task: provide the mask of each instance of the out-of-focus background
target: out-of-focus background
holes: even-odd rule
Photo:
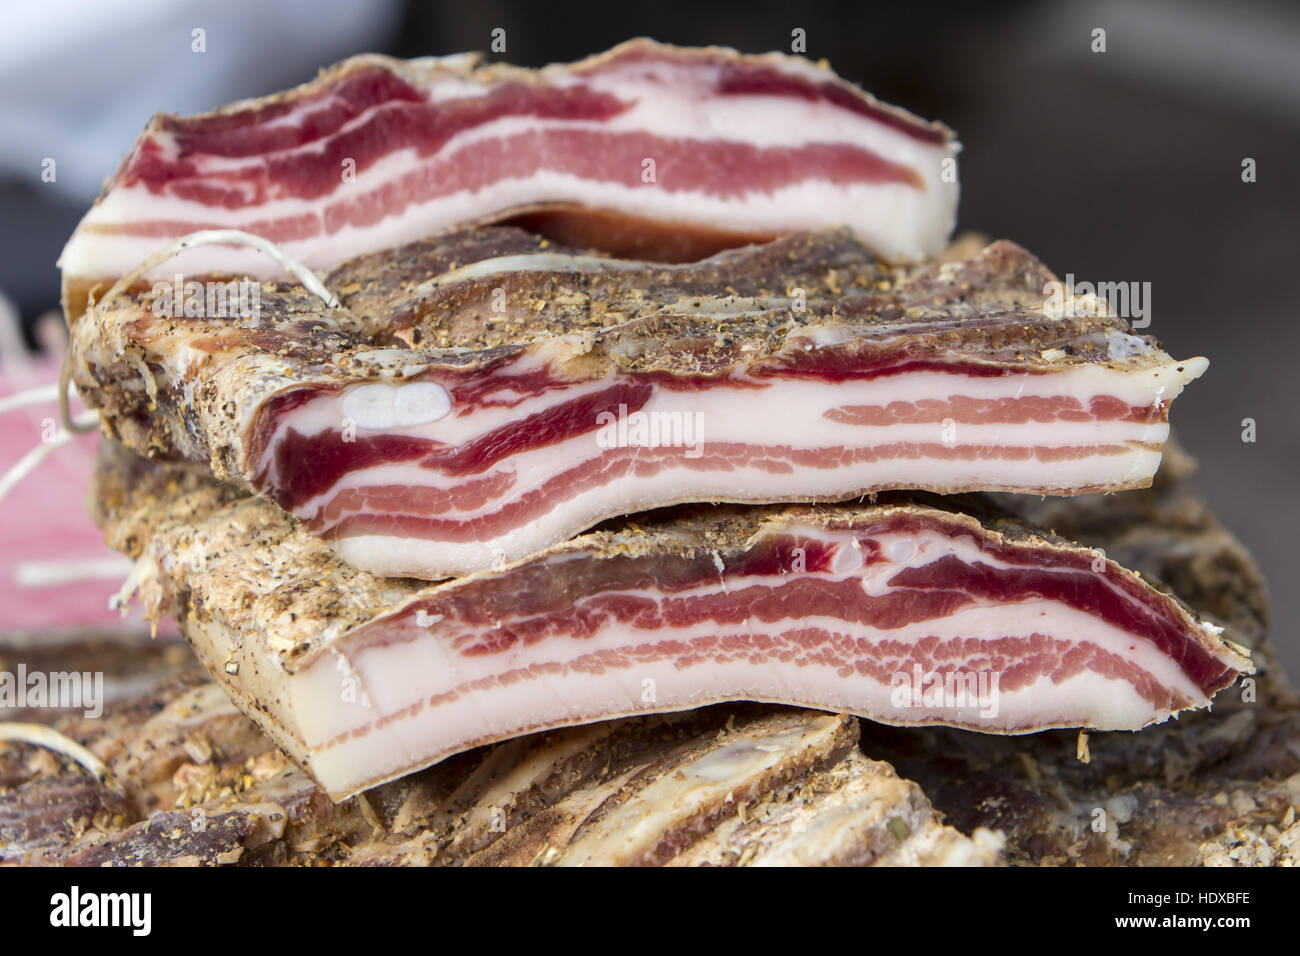
[[[16,2],[0,2],[5,27],[0,36],[0,319],[0,362],[15,367],[15,316],[30,347],[51,335],[37,320],[58,305],[58,276],[54,264],[63,243],[153,111],[195,112],[300,83],[334,60],[365,50],[412,56],[490,49],[494,29],[504,29],[506,50],[489,56],[531,66],[580,58],[638,34],[684,44],[718,43],[753,52],[791,48],[792,31],[804,30],[808,56],[828,59],[838,72],[885,99],[955,127],[964,143],[960,227],[1018,240],[1058,272],[1082,280],[1151,282],[1151,332],[1176,356],[1208,355],[1211,370],[1176,402],[1173,418],[1180,440],[1201,461],[1198,482],[1221,519],[1251,548],[1268,574],[1275,605],[1274,637],[1291,674],[1300,674],[1300,602],[1291,600],[1300,527],[1295,475],[1300,463],[1300,419],[1295,406],[1300,330],[1292,284],[1300,264],[1297,217],[1300,212],[1300,5],[1291,0],[1050,2],[875,4],[845,2],[732,5],[660,0],[652,4],[482,1],[460,3],[330,0],[125,0]],[[0,523],[15,520],[12,499],[0,507]],[[37,441],[42,411],[29,417],[32,442]],[[1254,420],[1255,441],[1242,441],[1245,419]],[[1243,181],[1244,161],[1253,160],[1254,182]],[[22,452],[5,445],[1,468]]]

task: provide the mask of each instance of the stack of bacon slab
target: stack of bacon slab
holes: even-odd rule
[[[1090,550],[1008,520],[961,491],[1072,494],[1146,487],[1160,462],[1170,402],[1208,363],[1175,360],[1095,301],[1054,310],[1046,293],[1053,274],[1011,242],[944,254],[957,200],[950,132],[878,103],[823,69],[796,58],[676,49],[638,40],[583,63],[531,72],[459,58],[402,63],[372,56],[348,61],[298,90],[201,117],[155,119],[69,243],[63,258],[74,379],[112,437],[162,465],[109,448],[98,489],[110,541],[138,560],[130,582],[153,614],[175,613],[196,651],[240,706],[338,799],[482,743],[548,728],[735,699],[788,702],[900,724],[943,724],[1005,734],[1057,727],[1136,729],[1207,702],[1252,665],[1173,597]],[[246,275],[261,281],[253,321],[160,309],[174,279],[226,283]],[[276,243],[275,258],[237,244],[192,246],[142,271],[140,262],[189,232],[238,228]],[[322,273],[323,286],[310,289],[282,270],[288,256]]]

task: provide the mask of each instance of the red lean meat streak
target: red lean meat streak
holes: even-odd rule
[[[811,103],[822,100],[872,119],[921,142],[938,145],[944,141],[944,134],[935,128],[912,122],[895,112],[878,108],[840,85],[832,83],[815,83],[770,69],[742,68],[729,64],[724,69],[716,92],[721,95],[771,95],[792,97]]]
[[[311,98],[326,101],[294,124],[268,125],[290,111],[288,107],[275,106],[231,114],[220,119],[163,117],[160,130],[174,135],[178,159],[167,159],[159,142],[145,139],[128,159],[112,185],[143,185],[156,194],[167,192],[205,204],[233,209],[254,206],[285,196],[314,200],[338,190],[342,160],[353,159],[359,174],[390,153],[410,146],[425,156],[434,154],[457,134],[505,116],[602,121],[624,112],[631,104],[581,87],[563,90],[509,85],[486,95],[436,104],[427,102],[426,94],[384,70],[367,68],[327,93]],[[232,170],[223,177],[233,185],[222,190],[218,173],[203,168],[203,156],[254,159],[255,163]],[[320,151],[295,152],[308,144],[322,144]],[[295,151],[292,160],[275,158],[276,152]],[[347,130],[342,127],[369,113],[369,118]]]
[[[160,129],[175,138],[176,159],[169,159],[155,140],[143,140],[109,185],[143,185],[156,194],[169,191],[182,198],[231,209],[257,205],[276,196],[317,199],[338,189],[340,162],[353,158],[359,173],[395,150],[412,147],[423,157],[434,154],[458,134],[501,118],[514,116],[577,121],[605,121],[628,110],[632,104],[582,86],[559,88],[509,84],[484,95],[430,103],[425,93],[384,69],[361,69],[331,89],[300,99],[297,106],[318,103],[296,124],[279,123],[293,107],[277,104],[211,117],[161,117]],[[723,71],[713,94],[725,96],[784,96],[810,102],[828,102],[928,144],[943,144],[944,133],[870,105],[858,95],[832,83],[816,84],[772,70],[730,66]],[[852,180],[855,165],[865,181],[899,181],[923,188],[912,170],[892,164],[864,150],[837,149],[842,161],[827,168]],[[707,183],[741,193],[736,174],[755,170],[754,155],[727,160],[728,178],[715,181],[701,176],[718,158],[707,154],[682,165],[694,185]],[[633,145],[630,185],[639,181],[641,159],[647,155],[671,157],[665,141],[634,134],[603,139],[606,146]],[[224,189],[212,182],[218,174],[201,169],[202,156],[256,159],[258,163],[226,174],[237,186]],[[818,155],[785,148],[769,153],[791,169]],[[684,159],[693,149],[722,150],[727,145],[700,141],[676,147]],[[291,161],[265,157],[323,142],[321,151],[296,153]],[[543,148],[518,160],[535,168],[539,156],[551,155]],[[578,139],[579,155],[598,141]],[[583,131],[569,131],[554,135],[567,138]],[[371,118],[344,129],[369,112]]]

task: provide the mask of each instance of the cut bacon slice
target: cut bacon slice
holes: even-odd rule
[[[523,213],[534,226],[547,222],[568,239],[599,234],[618,244],[608,251],[695,258],[719,248],[795,230],[840,225],[852,226],[879,254],[903,262],[937,254],[952,230],[958,193],[952,132],[882,103],[806,59],[778,54],[745,56],[724,48],[683,49],[635,39],[593,59],[532,71],[501,64],[481,65],[474,55],[401,61],[375,55],[350,59],[296,90],[193,117],[156,116],[67,245],[60,261],[76,315],[89,283],[122,276],[167,241],[202,228],[235,228],[261,235],[313,268],[326,269],[357,255],[410,242],[443,229]],[[187,275],[222,272],[272,278],[271,263],[240,248],[187,252],[173,265]]]
[[[76,381],[118,435],[138,451],[199,461],[292,511],[357,567],[379,574],[435,578],[479,570],[541,550],[607,518],[677,502],[841,500],[882,489],[991,490],[1067,494],[1148,486],[1159,463],[1170,401],[1207,366],[1203,357],[1178,362],[1105,311],[1056,318],[1042,290],[1054,277],[1023,249],[1002,241],[969,258],[916,270],[883,267],[845,230],[792,236],[687,265],[666,266],[581,255],[511,228],[491,227],[457,233],[351,263],[327,279],[345,307],[323,312],[317,299],[293,286],[262,286],[260,322],[158,316],[153,292],[103,303],[72,326]]]
[[[199,656],[240,706],[337,799],[476,745],[538,730],[642,712],[675,711],[735,698],[794,703],[902,725],[944,725],[1012,735],[1055,727],[1135,729],[1208,701],[1252,666],[1247,657],[1171,597],[1091,550],[1021,528],[917,503],[813,508],[693,509],[677,517],[586,535],[498,571],[426,587],[355,571],[273,505],[193,473],[151,465],[133,457],[104,464],[97,479],[110,542],[139,558],[126,591],[138,590],[151,614],[176,613]]]

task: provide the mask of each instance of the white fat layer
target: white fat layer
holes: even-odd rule
[[[375,383],[356,386],[346,390],[338,401],[343,421],[351,420],[357,427],[372,430],[385,430],[416,427],[439,421],[451,411],[450,397],[443,387],[433,382],[413,382],[397,386],[381,383]]]
[[[599,681],[589,676],[530,680],[529,686],[486,689],[372,727],[366,735],[339,739],[327,747],[310,747],[312,771],[330,793],[347,793],[357,786],[423,766],[482,743],[516,736],[542,727],[586,723],[622,715],[688,709],[728,700],[790,702],[900,725],[953,724],[988,733],[1054,726],[1082,726],[1092,729],[1137,729],[1168,714],[1157,712],[1130,686],[1084,670],[1059,683],[1043,677],[1028,687],[998,694],[1000,720],[980,722],[978,706],[965,715],[950,709],[894,708],[890,701],[891,687],[864,680],[851,696],[841,692],[845,682],[830,668],[810,664],[801,674],[798,697],[787,696],[787,683],[775,667],[763,670],[739,661],[679,670],[675,665],[655,662],[639,665],[634,672],[605,673]],[[556,717],[553,709],[539,709],[562,694],[568,716]],[[656,687],[655,703],[644,703],[642,687]],[[295,706],[301,706],[305,696],[294,690]],[[337,685],[331,695],[337,701]]]
[[[331,791],[425,764],[486,741],[507,738],[542,727],[588,722],[626,714],[687,709],[729,699],[792,702],[895,724],[947,724],[993,733],[1056,726],[1132,731],[1168,716],[1169,707],[1155,708],[1129,684],[1084,670],[1058,682],[1047,676],[1014,691],[998,688],[995,717],[985,702],[966,707],[895,706],[892,686],[857,675],[846,680],[835,668],[816,663],[754,665],[743,659],[680,668],[672,659],[644,662],[597,674],[539,674],[501,686],[487,678],[484,685],[453,700],[419,708],[381,724],[375,719],[394,713],[390,703],[365,712],[358,704],[341,704],[337,675],[312,679],[321,668],[291,678],[290,696],[311,753],[314,771]],[[421,643],[394,654],[386,666],[371,659],[361,664],[370,696],[383,681],[385,692],[398,692],[425,678],[424,690],[433,693],[442,684],[467,678],[445,670],[451,656]],[[1017,607],[1027,634],[1041,628],[1063,627],[1116,653],[1125,653],[1133,637],[1097,627],[1097,620],[1075,613],[1079,621],[1031,607]],[[668,630],[645,634],[624,634],[620,643],[689,639],[689,635]],[[977,623],[969,616],[961,637],[1017,636],[1011,626],[998,627],[986,635],[973,630]],[[888,631],[869,635],[870,639],[915,640],[915,632]],[[368,734],[338,738],[329,731],[368,728]],[[1157,679],[1177,669],[1168,661],[1158,663]],[[847,641],[859,637],[839,621],[837,631]],[[1189,698],[1195,707],[1206,702],[1193,686]],[[996,610],[989,616],[1006,625],[1007,613]],[[938,673],[962,672],[959,667],[938,667]],[[1175,686],[1189,685],[1178,671]],[[386,682],[401,679],[391,690]]]
[[[654,451],[672,455],[653,475],[624,474],[571,498],[558,493],[551,510],[496,537],[462,543],[383,535],[361,535],[339,539],[335,546],[344,559],[376,574],[464,573],[539,550],[609,516],[684,500],[764,501],[797,497],[833,499],[878,487],[1001,487],[1011,490],[1068,489],[1140,483],[1154,476],[1161,454],[1142,445],[1160,445],[1168,436],[1168,424],[1131,422],[1035,422],[999,424],[926,423],[865,426],[832,420],[827,414],[838,408],[943,401],[953,398],[1073,397],[1086,409],[1093,395],[1112,395],[1136,407],[1168,403],[1202,370],[1204,359],[1127,370],[1075,364],[1052,374],[974,378],[928,371],[859,382],[823,383],[810,380],[776,380],[762,388],[712,388],[697,392],[658,390],[639,412],[664,424],[663,441],[678,441]],[[359,416],[349,396],[393,386],[369,385],[317,398],[280,419],[269,450],[289,427],[306,436],[341,427],[344,420],[458,447],[558,403],[608,387],[608,379],[530,397],[513,408],[485,407],[464,415],[445,415],[414,427],[401,427],[378,398],[378,409]],[[455,516],[462,521],[488,515],[594,456],[619,451],[606,446],[618,433],[593,421],[592,432],[506,457],[484,473],[512,478],[506,494]],[[835,451],[901,443],[914,446],[899,456],[799,469],[797,478],[788,471],[763,469],[761,462],[710,469],[691,467],[712,448],[741,444]],[[448,489],[464,480],[415,463],[382,464],[351,472],[323,494],[296,507],[296,515],[309,520],[341,490],[384,485]],[[1123,451],[1043,462],[1035,458],[942,458],[923,448],[1066,448],[1096,444],[1121,447]],[[275,467],[270,453],[251,470]],[[429,383],[399,385],[395,393]]]
[[[1204,358],[1132,368],[1072,364],[1052,373],[981,377],[923,371],[868,380],[833,383],[794,379],[772,379],[757,387],[728,387],[725,383],[698,391],[657,390],[641,412],[699,414],[705,441],[777,444],[802,448],[851,447],[895,441],[941,442],[945,426],[942,413],[938,422],[868,426],[833,421],[827,413],[858,406],[886,408],[897,403],[949,402],[955,399],[1072,398],[1086,411],[1093,396],[1113,396],[1136,408],[1169,403],[1204,370]],[[1102,441],[1164,441],[1168,427],[1130,422],[1030,422],[1019,424],[954,424],[956,444],[1034,444],[1058,447]],[[412,429],[408,434],[453,444],[469,442],[568,400],[608,389],[616,380],[611,377],[536,394],[513,406],[485,407],[442,421],[427,431]],[[290,428],[305,436],[338,428],[346,413],[335,394],[326,394],[282,417],[272,442]],[[592,446],[598,423],[592,422],[592,434],[577,438]]]
[[[890,702],[889,687],[861,674],[846,681],[834,666],[811,662],[751,664],[748,659],[680,668],[674,660],[608,666],[599,679],[581,670],[564,675],[546,673],[557,664],[575,664],[597,652],[671,641],[690,642],[771,633],[772,626],[758,621],[724,628],[709,621],[687,628],[664,627],[650,631],[611,625],[580,641],[543,641],[525,648],[466,659],[436,625],[415,641],[370,648],[351,657],[370,708],[357,696],[356,704],[341,704],[338,669],[319,665],[292,677],[293,701],[307,745],[314,747],[427,699],[479,681],[488,687],[467,692],[459,700],[474,699],[490,719],[455,731],[507,737],[534,725],[564,723],[584,714],[590,719],[642,710],[646,677],[654,678],[653,696],[663,709],[682,709],[722,698],[785,701],[856,713],[886,722],[908,722],[925,708],[898,709]],[[1041,599],[1009,604],[975,604],[935,620],[883,631],[817,615],[783,623],[781,630],[823,629],[845,641],[898,642],[910,646],[926,638],[991,640],[1042,634],[1064,641],[1093,643],[1142,667],[1159,682],[1195,702],[1204,697],[1176,664],[1148,641],[1068,606]],[[925,711],[927,719],[994,731],[1029,727],[1046,711],[1050,724],[1133,730],[1166,716],[1119,681],[1103,678],[1108,690],[1094,698],[1057,698],[1049,680],[1034,692],[999,690],[997,714],[984,716],[979,705]],[[982,654],[939,664],[939,671],[979,671]],[[494,686],[499,674],[530,669],[536,677]],[[727,579],[729,594],[759,582]],[[729,672],[726,681],[717,677],[719,669]],[[431,708],[439,713],[456,702]],[[663,598],[649,591],[637,597]]]
[[[1045,465],[1035,461],[1001,461],[994,464],[917,458],[863,464],[831,470],[800,469],[796,491],[792,490],[791,477],[746,466],[711,473],[667,468],[649,477],[627,476],[602,485],[496,537],[464,542],[388,535],[362,534],[331,539],[332,546],[346,562],[380,576],[440,576],[480,571],[504,557],[509,560],[533,553],[609,517],[689,501],[769,502],[799,498],[805,500],[840,500],[861,490],[888,487],[975,488],[993,485],[1009,490],[1043,490],[1045,474],[1059,490],[1113,484],[1119,474],[1126,481],[1151,477],[1159,466],[1160,452],[1133,448],[1121,454],[1092,457]],[[525,476],[519,483],[530,487]]]

